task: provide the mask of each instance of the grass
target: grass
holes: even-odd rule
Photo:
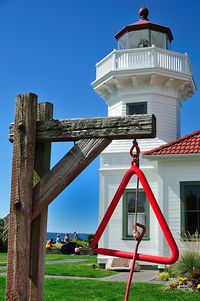
[[[82,262],[66,263],[60,264],[46,265],[45,268],[45,274],[48,275],[58,275],[65,276],[80,277],[99,278],[116,274],[117,273],[112,271],[101,269],[99,269],[97,263],[96,259],[92,259],[94,260],[87,260]],[[94,270],[93,265],[97,266]]]
[[[90,256],[88,255],[89,256],[85,255],[80,255],[76,256],[72,255],[56,254],[46,254],[46,261],[62,260],[69,259],[86,259],[97,258],[97,256],[95,255]]]
[[[76,277],[80,277],[99,278],[116,274],[116,272],[99,269],[97,263],[96,256],[84,256],[86,255],[80,256],[67,255],[57,254],[46,254],[46,262],[49,261],[54,261],[68,259],[85,259],[85,261],[83,262],[64,263],[60,264],[46,265],[45,269],[45,273],[46,275],[67,276]],[[1,252],[0,258],[1,262],[0,260],[1,265],[5,265],[6,263],[6,257],[7,259],[5,252],[3,255]],[[0,272],[4,272],[7,270],[5,269],[1,269]],[[93,265],[97,266],[94,270]]]
[[[84,255],[80,255],[76,257],[77,256],[72,255],[56,254],[46,254],[45,259],[46,257],[46,261],[53,261],[69,259],[88,259],[95,258],[98,256],[94,255],[90,256]],[[7,253],[0,253],[0,266],[3,266],[7,264]]]
[[[7,264],[7,253],[0,253],[0,266],[3,266]]]
[[[45,279],[45,301],[67,301],[65,300],[74,301],[80,300],[83,301],[119,301],[123,300],[125,291],[126,284],[124,283],[96,281],[80,280],[75,280],[67,279],[69,280],[57,279]],[[156,301],[160,300],[165,301],[199,301],[199,294],[178,292],[170,291],[164,291],[162,285],[149,284],[139,283],[135,283],[131,288],[129,301]],[[4,301],[5,287],[5,277],[0,277],[0,301]]]

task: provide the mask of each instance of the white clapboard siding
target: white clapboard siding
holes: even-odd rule
[[[121,116],[123,115],[122,110],[122,102],[120,101],[110,106],[108,106],[108,116]]]
[[[198,157],[189,159],[185,158],[181,160],[172,160],[171,162],[168,160],[162,160],[159,164],[163,169],[164,194],[163,199],[168,204],[167,209],[169,213],[168,216],[168,220],[169,226],[173,234],[177,241],[179,248],[182,249],[186,246],[180,241],[181,227],[181,214],[180,191],[180,182],[187,181],[200,181],[200,161]]]

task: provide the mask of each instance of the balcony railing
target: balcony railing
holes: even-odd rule
[[[192,73],[188,55],[186,54],[182,54],[171,51],[158,48],[154,47],[150,47],[146,48],[135,49],[125,50],[118,50],[120,51],[115,50],[112,52],[96,65],[96,79],[98,79],[105,75],[111,71],[122,70],[134,69],[159,68],[163,68],[171,71],[187,73],[191,74]]]

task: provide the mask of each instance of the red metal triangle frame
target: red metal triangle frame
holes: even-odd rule
[[[111,217],[114,211],[122,196],[125,189],[131,178],[134,174],[138,176],[148,200],[149,201],[154,212],[160,225],[168,244],[171,251],[171,256],[167,257],[151,255],[138,253],[136,255],[136,259],[142,261],[158,263],[163,264],[171,264],[177,261],[179,254],[178,248],[173,237],[166,221],[160,209],[146,178],[142,171],[134,164],[130,168],[126,173],[123,179],[104,216],[95,234],[91,245],[94,249],[94,253],[97,254],[120,257],[129,259],[133,259],[134,252],[129,252],[117,250],[102,248],[95,248],[97,245]]]

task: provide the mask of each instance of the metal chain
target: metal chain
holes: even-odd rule
[[[137,176],[137,181],[135,197],[135,213],[133,227],[133,235],[136,240],[139,235],[140,235],[140,233],[137,229],[137,224],[138,212],[139,194],[139,179]],[[132,160],[132,164],[135,164],[138,168],[139,166],[139,160],[140,150],[138,144],[138,143],[135,138],[133,142],[133,146],[131,147],[130,154],[131,155],[133,159]]]
[[[138,144],[138,143],[135,138],[133,141],[133,144],[130,150],[130,154],[132,158],[132,162],[130,163],[137,165],[135,166],[139,167],[139,160],[140,150]]]

